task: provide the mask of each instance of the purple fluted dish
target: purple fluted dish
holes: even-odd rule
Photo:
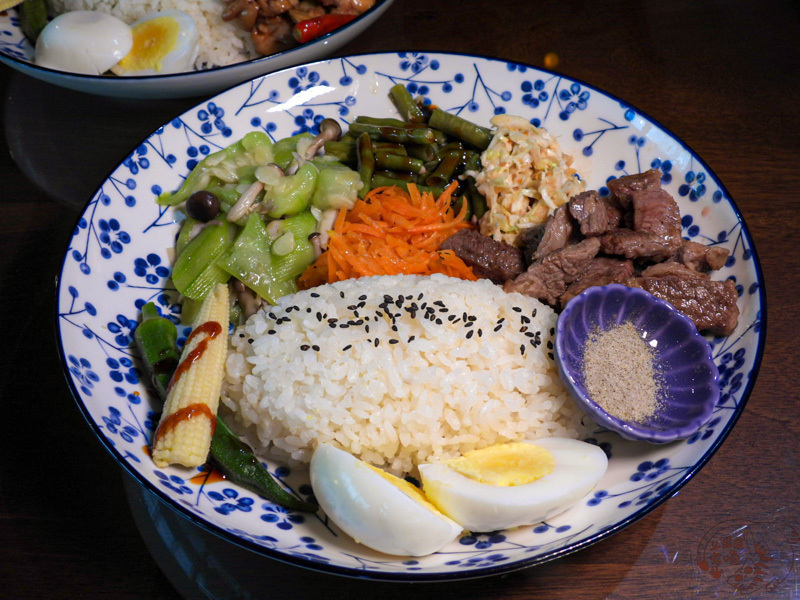
[[[612,284],[590,288],[571,300],[559,316],[556,330],[555,353],[561,379],[577,403],[595,422],[627,439],[662,444],[689,437],[707,423],[719,398],[718,369],[713,360],[711,347],[704,337],[699,334],[693,322],[670,304],[640,289]],[[583,368],[584,347],[591,335],[598,330],[603,331],[629,321],[655,349],[655,365],[661,376],[661,402],[656,414],[645,423],[625,421],[610,414],[591,398],[585,386]]]

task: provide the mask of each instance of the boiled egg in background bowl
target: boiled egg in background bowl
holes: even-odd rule
[[[426,500],[423,494],[411,483],[378,469],[331,445],[322,443],[316,448],[310,463],[310,478],[315,497],[326,514],[335,524],[359,543],[384,553],[405,556],[424,556],[438,551],[455,539],[462,531],[462,527],[440,512]]]
[[[131,26],[133,42],[131,50],[116,64],[110,68],[113,73],[120,76],[141,76],[176,73],[192,70],[199,51],[199,34],[194,20],[185,12],[174,10],[149,14],[134,22]]]
[[[507,443],[468,452],[459,458],[419,466],[423,489],[427,499],[443,513],[467,530],[473,532],[488,532],[541,522],[550,518],[574,506],[590,492],[607,470],[608,460],[603,450],[594,445],[568,438],[544,438],[539,440]]]
[[[61,15],[53,19],[42,31],[37,40],[35,50],[35,59],[36,65],[56,70],[89,75],[99,75],[108,71],[130,52],[133,46],[133,35],[130,27],[121,20],[109,15],[94,11],[73,11]]]

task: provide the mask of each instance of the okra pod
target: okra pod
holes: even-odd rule
[[[154,303],[149,302],[142,307],[142,320],[133,333],[135,342],[141,354],[145,373],[162,401],[166,400],[169,381],[180,360],[180,354],[177,348],[177,329],[174,323],[168,319],[160,316]]]

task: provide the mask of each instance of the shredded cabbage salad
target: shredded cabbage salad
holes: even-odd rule
[[[523,117],[507,115],[498,115],[492,118],[491,123],[496,129],[490,144],[481,157],[483,169],[474,175],[478,189],[486,198],[488,210],[480,222],[481,233],[498,241],[515,244],[519,233],[528,228],[543,223],[551,212],[568,201],[572,196],[584,191],[584,183],[571,166],[573,157],[563,153],[556,139],[543,129],[536,127]]]

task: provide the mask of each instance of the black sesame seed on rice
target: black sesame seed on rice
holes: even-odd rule
[[[522,311],[521,307],[515,306],[511,308],[513,309],[512,310],[518,313],[521,313]]]
[[[352,348],[352,345],[349,344],[341,350],[345,352]]]
[[[501,328],[502,330],[502,324],[498,324],[494,329],[494,332],[498,332]]]
[[[399,340],[395,339],[390,339],[389,342],[389,344],[395,344],[399,343]]]
[[[320,347],[317,345],[312,345],[312,349],[317,352],[320,351]]]
[[[310,346],[308,344],[304,344],[300,346],[300,350],[305,351],[309,350]]]
[[[311,292],[310,295],[311,297],[316,298],[320,297],[320,295],[319,294],[315,292]]]
[[[266,332],[270,335],[274,335],[276,332],[276,330],[272,329],[271,329]]]
[[[469,330],[466,335],[466,339],[471,339],[474,333],[474,330]]]

